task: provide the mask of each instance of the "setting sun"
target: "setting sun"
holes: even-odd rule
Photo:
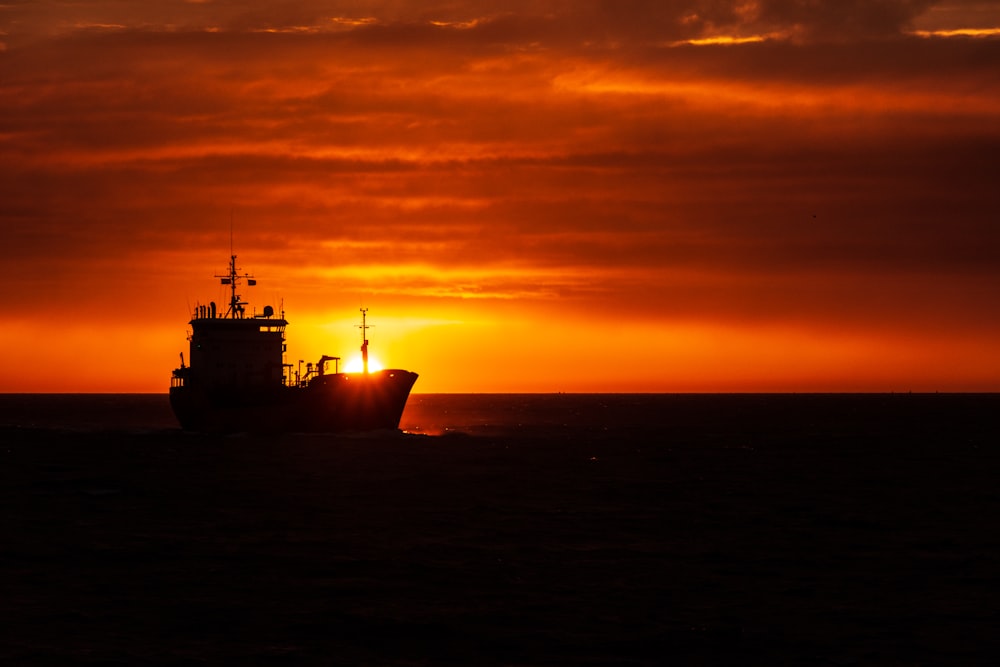
[[[347,360],[343,368],[343,372],[350,373],[359,373],[363,372],[363,361],[360,355],[356,355]],[[383,370],[383,366],[377,358],[369,356],[368,364],[369,368],[369,372],[374,372]]]

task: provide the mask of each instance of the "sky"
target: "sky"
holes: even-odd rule
[[[194,306],[228,300],[215,275],[225,270],[231,249],[258,284],[241,292],[259,312],[269,304],[288,318],[288,363],[358,353],[360,308],[368,308],[370,351],[382,365],[420,373],[414,392],[639,392],[1000,391],[1000,2],[957,0],[555,0],[509,1],[0,0],[0,265],[6,286],[0,339],[0,392],[165,392],[183,351]]]

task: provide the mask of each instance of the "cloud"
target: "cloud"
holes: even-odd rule
[[[60,5],[56,12],[48,2],[7,4],[0,18],[15,39],[85,30],[186,31],[371,32],[393,40],[415,40],[441,35],[443,27],[481,40],[513,46],[598,43],[613,44],[660,43],[709,37],[766,35],[825,41],[898,35],[931,10],[951,19],[984,12],[981,5],[929,0],[845,0],[841,2],[816,2],[812,0],[689,0],[670,2],[655,0],[568,0],[450,2],[432,3],[367,0],[216,2],[185,3],[182,11],[175,2],[116,3],[101,0]]]
[[[650,328],[684,320],[724,328],[785,326],[901,336],[944,327],[980,332],[1000,329],[991,300],[998,285],[995,160],[999,148],[1000,39],[922,39],[899,34],[929,3],[545,3],[541,4],[269,3],[204,2],[195,4],[73,3],[56,21],[37,4],[6,5],[11,47],[0,55],[0,238],[7,272],[19,281],[7,305],[40,318],[89,313],[192,295],[228,248],[232,218],[242,258],[264,264],[275,290],[318,309],[329,307],[335,293],[365,293],[423,309],[494,308],[509,315],[543,309],[563,330],[606,321],[624,310]],[[741,44],[683,44],[695,36],[756,33],[794,37]]]
[[[796,220],[821,205],[870,206],[884,196],[900,197],[919,179],[921,198],[947,200],[955,190],[973,194],[953,206],[975,206],[989,195],[988,164],[1000,94],[981,85],[1000,64],[995,43],[929,43],[919,40],[844,50],[829,46],[746,45],[721,49],[663,49],[643,54],[536,54],[500,59],[488,49],[444,43],[431,52],[402,46],[380,50],[336,36],[170,34],[151,39],[130,35],[68,39],[41,50],[24,49],[8,57],[5,76],[17,102],[2,110],[10,187],[8,206],[23,213],[40,207],[54,217],[95,215],[84,202],[89,198],[114,206],[108,219],[125,210],[164,206],[156,200],[241,202],[297,218],[303,234],[317,233],[307,220],[316,212],[336,206],[350,224],[370,216],[395,233],[394,219],[419,225],[432,215],[455,223],[491,215],[495,229],[505,220],[531,219],[531,232],[560,224],[605,226],[617,214],[616,231],[634,227],[646,246],[645,228],[675,216],[714,220],[723,201],[736,210],[794,205]],[[793,225],[775,236],[802,231]]]

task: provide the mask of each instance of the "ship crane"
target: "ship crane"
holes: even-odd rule
[[[317,369],[317,373],[319,376],[323,376],[325,372],[325,365],[327,361],[335,361],[335,374],[339,373],[339,363],[340,357],[323,355],[316,364]]]

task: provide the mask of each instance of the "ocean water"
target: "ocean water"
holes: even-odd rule
[[[937,433],[947,440],[948,434],[970,431],[970,438],[991,430],[1000,411],[1000,394],[412,394],[399,427],[406,433],[436,436],[454,434],[477,436],[605,438],[622,437],[658,438],[666,443],[679,437],[702,438],[742,437],[746,440],[817,436],[846,435],[925,438]],[[0,427],[117,431],[156,431],[177,429],[166,394],[0,394]]]
[[[165,395],[0,395],[0,580],[0,664],[559,665],[995,665],[1000,657],[996,595],[1000,590],[1000,484],[1000,395],[898,394],[862,395],[414,395],[397,432],[347,436],[316,434],[203,436],[178,429]]]
[[[579,443],[584,448],[589,442],[641,442],[651,446],[692,443],[704,446],[744,447],[786,445],[808,450],[866,440],[889,448],[901,445],[948,448],[976,442],[988,447],[998,429],[1000,394],[413,394],[399,424],[404,434],[435,437],[462,436]],[[46,430],[170,433],[179,429],[165,394],[0,394],[0,426]]]

